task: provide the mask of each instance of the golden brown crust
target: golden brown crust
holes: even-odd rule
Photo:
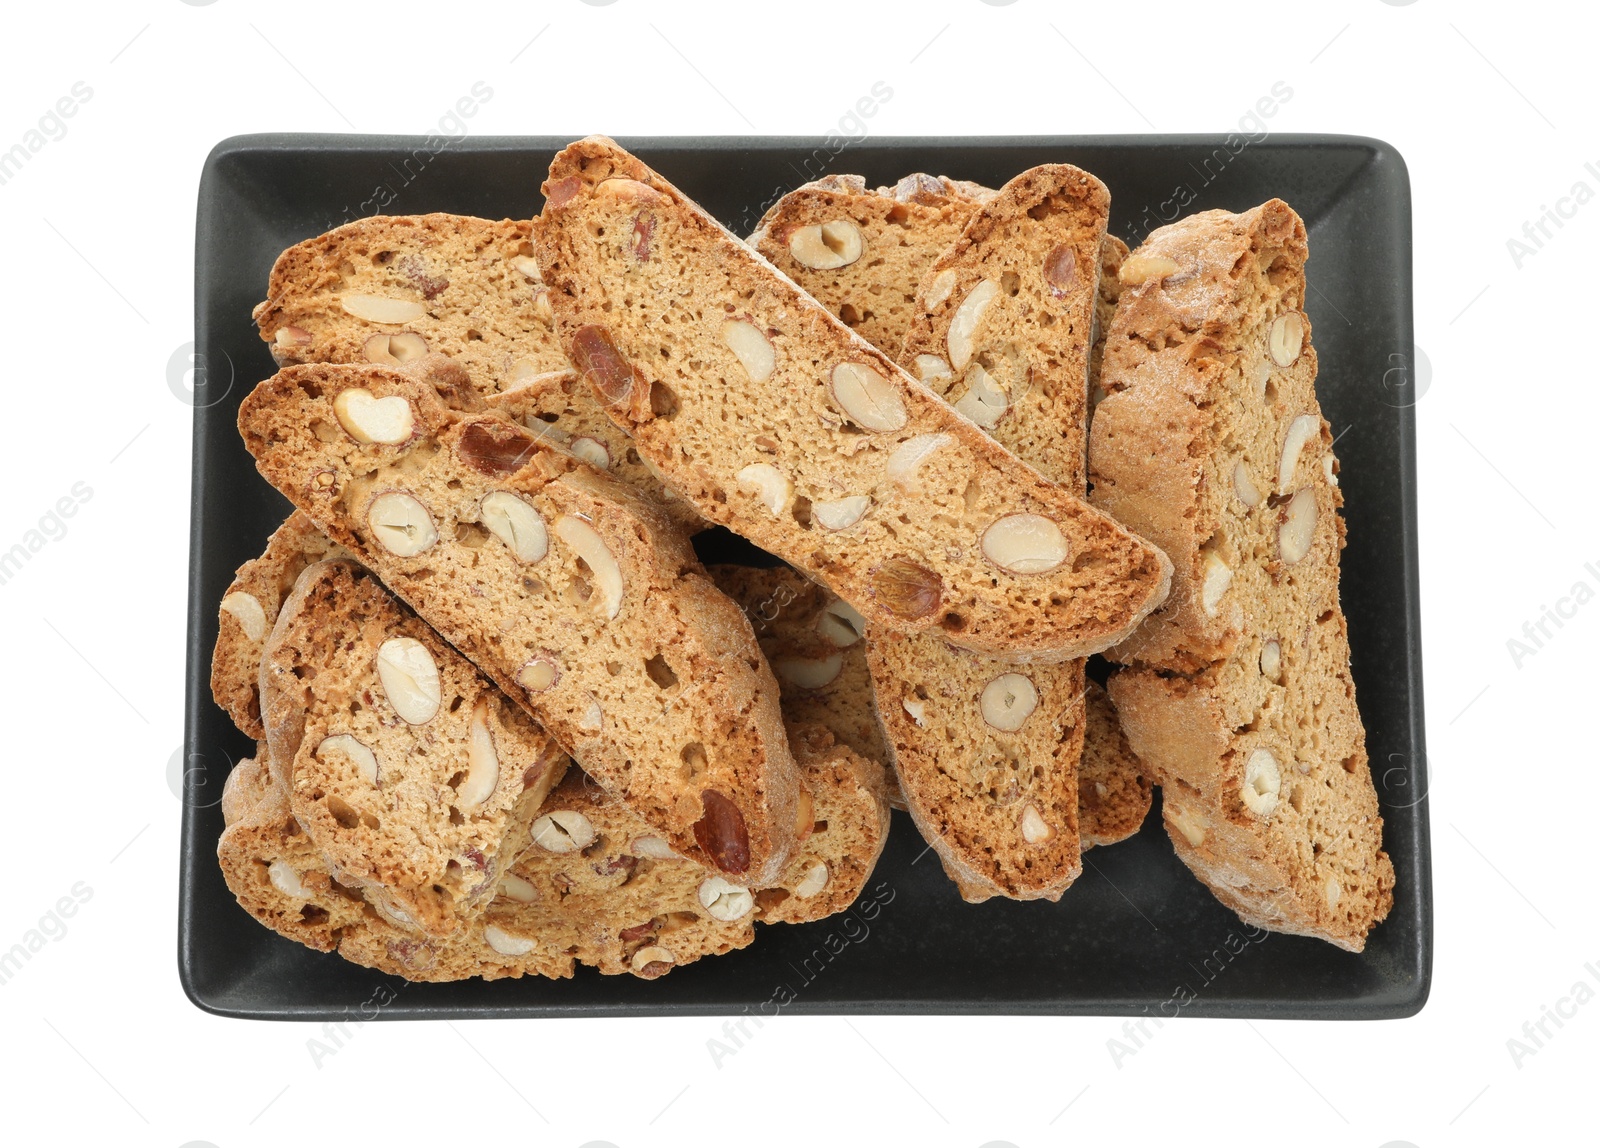
[[[1101,250],[1100,278],[1094,313],[1093,333],[1089,364],[1089,416],[1091,420],[1095,409],[1105,394],[1100,379],[1105,341],[1110,329],[1121,290],[1119,275],[1122,264],[1129,252],[1126,243],[1114,235],[1107,234]]]

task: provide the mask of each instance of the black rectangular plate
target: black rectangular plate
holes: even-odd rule
[[[1087,853],[1084,875],[1059,902],[963,904],[905,815],[897,812],[887,852],[853,912],[802,927],[762,927],[752,947],[648,982],[581,970],[576,978],[410,985],[279,938],[239,910],[216,866],[221,787],[231,763],[253,749],[209,697],[208,678],[219,601],[237,565],[256,554],[290,508],[257,474],[235,428],[239,400],[275,368],[249,317],[281,249],[363,214],[445,212],[526,219],[542,207],[538,187],[562,138],[466,138],[441,149],[436,138],[266,135],[232,138],[215,148],[200,179],[196,245],[196,371],[179,936],[180,980],[199,1008],[241,1018],[320,1020],[377,1011],[386,1018],[734,1013],[779,1005],[788,1013],[1131,1014],[1350,1019],[1411,1016],[1426,1002],[1431,971],[1432,917],[1423,727],[1413,421],[1407,371],[1412,357],[1410,192],[1405,163],[1388,144],[1355,137],[1095,137],[866,140],[843,149],[797,138],[681,138],[622,141],[742,236],[781,192],[825,172],[861,172],[873,186],[919,170],[997,185],[1035,163],[1072,162],[1099,175],[1113,191],[1112,229],[1131,243],[1177,214],[1215,207],[1242,210],[1277,195],[1303,215],[1311,232],[1309,309],[1320,354],[1320,400],[1339,440],[1349,537],[1342,577],[1356,682],[1397,881],[1394,910],[1358,956],[1314,940],[1246,931],[1176,860],[1156,811],[1134,840]]]

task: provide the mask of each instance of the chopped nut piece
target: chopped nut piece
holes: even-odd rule
[[[1272,813],[1278,801],[1280,785],[1280,776],[1278,762],[1272,753],[1265,749],[1255,749],[1246,763],[1241,792],[1245,805],[1251,812],[1264,817]]]
[[[347,388],[337,395],[333,404],[335,416],[345,431],[358,443],[394,445],[406,442],[412,437],[414,426],[413,414],[409,402],[399,394],[376,399],[370,391],[360,388]]]
[[[410,725],[419,725],[430,721],[437,713],[441,703],[441,684],[437,665],[432,655],[420,641],[409,637],[395,637],[382,642],[376,654],[376,666],[384,693],[399,716]]]
[[[401,324],[411,322],[426,314],[426,308],[422,302],[361,293],[351,293],[340,297],[340,305],[345,312],[358,319],[369,322],[391,324]]]
[[[875,433],[897,431],[906,424],[908,417],[898,391],[873,368],[859,362],[843,362],[834,367],[830,376],[830,388],[839,407],[850,420],[863,429]]]
[[[368,510],[368,525],[377,542],[398,557],[412,557],[430,548],[438,539],[437,530],[427,510],[414,496],[402,491],[387,491],[374,498]]]
[[[1270,327],[1268,345],[1271,359],[1278,367],[1287,367],[1296,362],[1301,353],[1304,339],[1305,325],[1302,315],[1297,312],[1290,312],[1275,319]]]
[[[221,610],[233,616],[251,641],[260,641],[267,630],[265,611],[259,600],[247,592],[237,591],[224,597],[220,604]]]
[[[1304,559],[1312,547],[1318,515],[1318,509],[1314,492],[1309,488],[1304,488],[1295,494],[1284,511],[1280,511],[1279,546],[1280,555],[1285,563],[1292,565]]]
[[[1052,519],[1036,514],[1014,514],[1000,518],[985,530],[981,542],[982,553],[995,565],[1016,574],[1029,575],[1045,573],[1058,568],[1068,558],[1068,546],[1060,528]]]
[[[596,832],[589,819],[575,810],[557,810],[539,817],[531,827],[532,839],[534,844],[550,852],[561,854],[573,853],[588,847],[596,839]]]
[[[830,270],[850,265],[860,259],[864,246],[862,231],[853,221],[840,219],[796,229],[790,238],[789,249],[792,256],[801,265],[814,270]]]
[[[534,563],[543,559],[548,551],[548,532],[542,517],[534,507],[518,495],[509,491],[492,491],[484,497],[480,505],[480,518],[484,527],[508,547],[521,563]]]

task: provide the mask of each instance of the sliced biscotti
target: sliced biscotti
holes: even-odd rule
[[[374,916],[358,889],[336,882],[325,859],[290,811],[287,787],[277,780],[260,756],[268,751],[264,744],[256,758],[242,759],[231,772],[224,790],[225,829],[218,843],[218,860],[227,886],[247,913],[282,936],[323,952],[337,948],[344,930]]]
[[[962,412],[1046,476],[1078,494],[1084,491],[1088,378],[1109,196],[1101,182],[1070,165],[1044,165],[1019,174],[971,216],[959,238],[926,269],[918,291],[919,309],[898,357]],[[1017,666],[953,649],[934,636],[905,637],[876,631],[869,642],[869,660],[882,709],[909,811],[965,898],[1057,899],[1081,872],[1076,812],[1080,798],[1077,770],[1086,737],[1085,672],[1081,659],[1055,665]]]
[[[898,350],[916,312],[915,289],[927,267],[957,239],[972,211],[995,192],[976,185],[918,173],[904,178],[893,187],[868,188],[860,175],[833,175],[804,185],[784,195],[765,214],[747,242],[859,335],[891,356]]]
[[[240,566],[220,603],[218,635],[213,654],[211,678],[212,696],[245,735],[258,739],[265,738],[258,686],[263,646],[287,594],[302,571],[316,562],[349,556],[344,548],[326,538],[308,517],[297,511],[270,537],[264,553]]]
[[[757,919],[767,923],[801,923],[818,920],[847,909],[862,892],[886,844],[890,823],[889,795],[880,764],[859,754],[824,723],[790,722],[789,737],[804,780],[805,791],[800,810],[800,841],[779,884],[755,891]]]
[[[909,812],[965,900],[977,902],[993,896],[1056,900],[1080,873],[1077,766],[1086,733],[1083,710],[1084,668],[1081,660],[1049,665],[1023,665],[948,649],[933,639],[873,630],[866,647],[876,693],[880,715]]]
[[[743,609],[780,684],[780,704],[788,724],[819,723],[859,754],[890,772],[888,752],[878,720],[865,655],[865,624],[857,611],[822,587],[785,566],[761,568],[717,564],[707,569],[716,585]]]
[[[1096,413],[1091,442],[1094,500],[1161,542],[1175,561],[1173,600],[1112,654],[1130,665],[1109,683],[1131,746],[1164,787],[1168,827],[1181,853],[1245,918],[1356,949],[1390,907],[1393,883],[1355,701],[1338,592],[1338,556],[1344,538],[1331,437],[1315,395],[1316,358],[1304,313],[1306,241],[1304,225],[1288,206],[1275,199],[1247,213],[1205,212],[1155,232],[1122,265],[1124,287],[1107,343],[1102,376],[1107,395]]]
[[[381,932],[347,934],[339,951],[349,959],[415,980],[438,981],[544,974],[553,960],[587,964],[606,974],[629,974],[650,980],[702,958],[750,945],[757,921],[802,923],[845,909],[861,893],[887,835],[888,812],[877,770],[818,727],[794,727],[793,742],[804,778],[803,837],[776,885],[758,889],[732,882],[672,850],[645,821],[579,771],[573,770],[543,805],[533,831],[534,844],[500,883],[499,894],[480,919],[446,940],[397,939]]]
[[[432,967],[441,948],[479,950],[498,960],[486,937],[496,936],[482,917],[464,923],[448,940],[430,938],[385,917],[356,886],[344,883],[292,815],[287,787],[273,779],[273,772],[257,759],[245,759],[231,773],[225,790],[236,793],[235,812],[219,842],[219,860],[225,881],[246,912],[281,935],[323,952],[336,951],[352,961],[403,976],[414,966]],[[522,953],[517,972],[559,978],[572,976],[574,962],[571,955],[553,948]],[[492,960],[483,975],[496,976]],[[509,875],[501,875],[502,886],[510,881]]]
[[[351,936],[339,949],[346,958],[415,980],[442,981],[541,974],[552,960],[595,966],[605,973],[656,977],[679,965],[748,945],[753,939],[752,895],[672,851],[650,826],[584,774],[574,769],[549,796],[533,825],[533,845],[500,881],[498,895],[482,916],[452,937],[396,946],[385,935]],[[707,885],[706,906],[699,895],[700,885]]]
[[[1360,951],[1371,928],[1386,917],[1393,903],[1394,869],[1381,845],[1382,824],[1352,684],[1345,619],[1334,609],[1277,634],[1276,678],[1245,727],[1234,726],[1238,692],[1222,684],[1227,673],[1221,666],[1196,677],[1172,676],[1146,669],[1124,670],[1113,676],[1109,685],[1131,745],[1162,785],[1164,822],[1177,852],[1203,882],[1245,921],[1270,930],[1319,937],[1347,950]]]
[[[1101,377],[1108,397],[1099,405],[1091,437],[1093,501],[1159,544],[1174,563],[1173,590],[1165,605],[1111,653],[1119,661],[1192,673],[1230,655],[1240,645],[1265,641],[1251,626],[1249,612],[1265,599],[1294,599],[1314,613],[1335,606],[1343,525],[1330,434],[1315,395],[1316,357],[1304,312],[1306,242],[1304,226],[1289,206],[1275,199],[1247,213],[1204,212],[1155,231],[1122,265],[1123,289],[1107,343]]]
[[[1085,737],[1077,774],[1079,798],[1079,833],[1082,848],[1114,844],[1134,835],[1142,827],[1152,804],[1153,783],[1129,743],[1111,698],[1097,682],[1087,683]]]
[[[601,409],[591,388],[572,371],[536,379],[524,386],[489,397],[484,406],[504,414],[540,437],[652,497],[671,520],[691,534],[710,525],[693,507],[662,484],[648,462],[642,459],[627,437]]]
[[[936,630],[963,647],[1025,659],[1060,660],[1093,652],[1124,638],[1165,595],[1169,573],[1161,553],[1026,466],[851,331],[655,173],[607,139],[592,137],[566,148],[553,162],[534,242],[565,347],[643,456],[706,517],[733,529],[823,582],[875,624],[908,633]]]
[[[396,923],[431,936],[447,936],[489,903],[498,878],[527,846],[533,815],[567,767],[567,757],[543,729],[361,567],[349,561],[320,563],[305,569],[285,602],[263,653],[261,676],[271,751],[289,787],[291,811],[343,882],[360,886],[371,903]]]
[[[917,292],[919,307],[896,357],[941,397],[1051,479],[1076,492],[1083,487],[1090,350],[1110,196],[1099,179],[1069,164],[1033,167],[1008,182],[970,217],[958,239],[926,269]]]
[[[280,256],[269,279],[269,299],[255,308],[258,327],[280,365],[307,363],[372,363],[420,369],[449,405],[463,410],[495,405],[519,421],[540,419],[542,433],[660,501],[674,519],[695,530],[704,521],[652,474],[608,418],[588,386],[579,384],[554,334],[547,294],[530,253],[529,222],[435,214],[405,217],[378,216],[352,223],[290,248]]]
[[[675,847],[745,881],[775,880],[793,843],[798,780],[781,726],[777,688],[744,615],[705,577],[683,534],[644,496],[537,437],[497,412],[470,414],[449,410],[431,389],[393,368],[308,365],[286,369],[256,388],[241,407],[240,427],[263,475],[531,713],[599,780],[655,826]]]
[[[571,371],[554,333],[546,292],[532,257],[528,222],[429,213],[421,216],[376,216],[352,222],[288,248],[277,258],[268,280],[268,298],[253,310],[258,329],[280,366],[314,362],[399,364],[413,361],[429,352],[443,353],[464,366],[481,395],[491,395],[547,374]]]

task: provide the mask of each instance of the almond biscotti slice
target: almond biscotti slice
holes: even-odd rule
[[[431,936],[446,936],[488,904],[499,876],[527,846],[534,813],[566,769],[567,757],[543,729],[357,564],[345,560],[308,566],[286,600],[263,652],[261,680],[271,754],[284,771],[294,816],[343,882],[360,886],[372,904],[401,925]]]
[[[897,357],[944,397],[1041,473],[1077,494],[1084,491],[1088,381],[1110,198],[1101,182],[1076,167],[1058,164],[1035,167],[1018,175],[972,214],[958,239],[926,269],[917,292],[919,308]],[[909,811],[967,901],[994,897],[1057,900],[1080,873],[1078,766],[1086,738],[1085,669],[1081,659],[1053,665],[1019,666],[953,649],[934,636],[907,637],[879,631],[870,638],[868,658]]]
[[[890,823],[889,794],[880,764],[859,754],[822,722],[793,722],[788,725],[790,740],[804,777],[805,793],[800,812],[800,842],[779,884],[755,891],[757,919],[763,922],[799,924],[821,919],[847,909],[860,896],[886,844]]]
[[[1025,665],[948,649],[933,639],[873,630],[866,647],[881,719],[910,815],[967,902],[980,902],[993,896],[1056,901],[1081,873],[1077,771],[1085,736],[1083,709],[1084,668],[1081,660],[1049,665]]]
[[[852,332],[654,172],[607,139],[591,137],[560,152],[552,166],[534,242],[564,346],[643,456],[708,519],[728,526],[827,585],[872,623],[910,634],[935,630],[962,647],[1023,659],[1058,661],[1100,650],[1126,636],[1164,596],[1170,572],[1161,553],[1026,466]]]
[[[915,289],[927,267],[956,240],[974,209],[995,193],[976,185],[918,173],[901,179],[894,187],[867,188],[862,176],[833,174],[785,193],[764,215],[747,243],[864,339],[892,356],[900,347],[916,311]]]
[[[1130,743],[1163,787],[1163,819],[1179,857],[1241,920],[1269,930],[1318,937],[1350,951],[1361,951],[1370,929],[1385,918],[1393,904],[1394,870],[1381,846],[1382,824],[1351,679],[1345,619],[1336,609],[1278,633],[1277,678],[1246,726],[1235,727],[1238,693],[1224,685],[1226,666],[1192,677],[1167,675],[1148,669],[1126,669],[1115,674],[1109,684]]]
[[[1172,600],[1112,655],[1132,667],[1113,676],[1110,689],[1132,748],[1163,786],[1169,834],[1199,876],[1246,919],[1358,950],[1391,906],[1393,882],[1355,700],[1338,591],[1338,559],[1344,532],[1331,435],[1315,395],[1316,358],[1303,308],[1307,249],[1304,225],[1287,205],[1276,199],[1241,215],[1209,211],[1155,231],[1122,265],[1123,290],[1107,342],[1102,379],[1106,391],[1090,435],[1094,500],[1164,546],[1175,562]]]
[[[323,952],[335,951],[354,962],[404,976],[413,965],[432,967],[437,950],[477,947],[498,961],[486,938],[496,936],[482,917],[467,922],[448,940],[427,937],[384,917],[364,896],[360,887],[344,884],[292,814],[287,787],[272,778],[273,771],[257,759],[244,759],[230,774],[225,791],[235,792],[234,812],[219,842],[219,860],[226,883],[246,912],[278,934]],[[551,948],[520,954],[516,975],[532,974],[555,978],[571,978],[575,961],[570,954]],[[480,975],[497,976],[492,960]],[[502,886],[510,879],[502,874]]]
[[[784,566],[761,568],[714,564],[707,572],[720,589],[743,609],[778,680],[781,706],[788,724],[820,723],[858,754],[883,767],[892,797],[894,788],[888,752],[877,716],[865,654],[865,624],[858,612],[824,588]]]
[[[531,847],[501,881],[498,896],[481,919],[446,940],[398,938],[380,931],[347,934],[339,949],[346,958],[415,980],[438,981],[542,974],[552,959],[581,962],[609,975],[628,974],[651,980],[704,957],[745,947],[755,939],[754,923],[804,923],[845,909],[860,894],[884,845],[889,816],[878,771],[818,726],[790,730],[804,780],[803,836],[777,884],[757,889],[734,883],[672,850],[647,822],[580,772],[573,769],[540,809]]]
[[[1159,543],[1174,563],[1172,592],[1166,603],[1110,654],[1117,661],[1193,673],[1233,654],[1241,643],[1260,645],[1268,636],[1253,633],[1250,614],[1265,599],[1295,600],[1312,614],[1337,605],[1338,556],[1343,530],[1331,436],[1314,394],[1317,361],[1303,307],[1307,248],[1303,223],[1289,206],[1275,199],[1247,213],[1204,212],[1155,231],[1122,265],[1123,289],[1107,343],[1101,377],[1106,392],[1091,434],[1093,501]]]
[[[1006,183],[995,196],[973,213],[957,240],[926,269],[917,292],[918,309],[896,357],[934,391],[1020,457],[1069,490],[1080,491],[1084,483],[1089,364],[1102,255],[1110,203],[1109,193],[1097,178],[1069,164],[1050,164],[1029,169]]]
[[[463,409],[497,406],[519,421],[538,419],[550,426],[538,428],[555,442],[571,445],[581,457],[655,497],[685,528],[698,529],[704,520],[660,482],[627,446],[588,386],[579,383],[555,336],[546,291],[530,253],[529,222],[436,214],[404,217],[377,216],[351,223],[287,249],[278,259],[269,278],[269,299],[256,307],[255,318],[278,363],[372,363],[423,368],[433,359],[434,384],[449,405]],[[458,368],[454,375],[438,369],[437,359],[446,358]]]
[[[280,366],[316,362],[397,364],[414,361],[429,352],[445,354],[465,367],[478,391],[486,397],[536,378],[571,369],[554,333],[545,289],[531,255],[529,222],[428,213],[420,216],[376,216],[351,222],[284,250],[269,275],[268,298],[253,309],[256,325]]]
[[[262,757],[269,750],[262,744],[256,758],[240,760],[228,777],[223,806],[226,826],[218,844],[218,859],[226,884],[244,910],[274,932],[321,952],[337,949],[345,930],[376,917],[357,888],[338,883],[325,859],[290,811],[287,787],[277,780]]]
[[[259,695],[259,676],[263,646],[277,618],[282,603],[303,569],[320,561],[350,556],[344,548],[326,538],[306,515],[297,511],[270,537],[264,554],[241,565],[220,604],[218,635],[213,654],[211,681],[212,697],[246,735],[259,740],[265,737]]]
[[[594,776],[653,824],[677,848],[745,881],[776,880],[793,842],[798,780],[781,724],[777,687],[744,616],[705,576],[683,536],[644,495],[598,472],[496,412],[471,414],[449,410],[431,388],[392,368],[308,365],[287,368],[256,388],[241,407],[240,428],[262,474],[541,722]]]
[[[1085,737],[1077,774],[1079,798],[1079,832],[1082,849],[1121,842],[1139,832],[1152,806],[1153,785],[1123,731],[1117,711],[1105,689],[1092,680],[1087,684]]]

